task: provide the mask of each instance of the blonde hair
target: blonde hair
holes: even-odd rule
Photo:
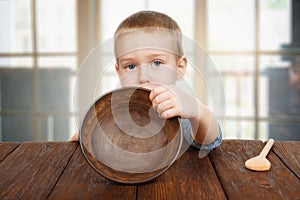
[[[140,11],[138,12],[133,14],[128,17],[121,22],[115,32],[114,37],[115,41],[115,43],[118,36],[127,31],[132,29],[147,28],[159,28],[167,30],[174,36],[175,34],[174,40],[175,38],[176,48],[176,53],[180,56],[184,55],[183,54],[182,41],[182,33],[180,28],[176,21],[167,15],[159,12],[153,11]]]

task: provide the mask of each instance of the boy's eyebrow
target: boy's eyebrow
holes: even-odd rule
[[[159,54],[153,53],[155,54],[151,54],[147,57],[162,57],[167,58],[167,55],[162,53],[157,53]]]
[[[130,61],[134,60],[135,59],[131,57],[129,58],[118,58],[119,62]]]
[[[153,54],[149,54],[145,57],[149,58],[156,57],[162,57],[166,59],[167,57],[167,55],[163,53],[151,53]],[[130,61],[135,60],[135,57],[131,56],[133,57],[126,57],[126,56],[123,58],[118,58],[119,62]]]

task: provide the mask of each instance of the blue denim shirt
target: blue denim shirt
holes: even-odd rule
[[[222,143],[222,131],[220,127],[219,125],[219,134],[215,141],[212,142],[212,143],[205,145],[200,144],[196,142],[193,138],[191,134],[191,124],[189,120],[187,119],[181,119],[181,122],[183,135],[186,141],[191,145],[201,150],[208,152],[217,147]]]

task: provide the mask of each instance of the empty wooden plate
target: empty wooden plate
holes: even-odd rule
[[[112,91],[100,97],[90,108],[85,116],[81,126],[80,135],[80,143],[82,151],[90,165],[97,171],[104,176],[112,180],[123,183],[142,183],[153,179],[165,172],[175,161],[179,153],[182,142],[182,136],[179,118],[175,117],[167,120],[160,118],[157,113],[153,110],[151,101],[149,99],[150,90],[136,87],[128,87]]]

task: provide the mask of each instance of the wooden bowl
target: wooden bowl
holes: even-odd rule
[[[91,106],[82,123],[79,136],[80,140],[81,149],[90,165],[97,171],[104,176],[110,179],[118,182],[131,184],[136,183],[142,183],[153,179],[165,172],[175,161],[179,153],[182,143],[182,138],[180,122],[178,117],[171,118],[166,120],[159,117],[157,113],[153,110],[151,101],[149,99],[150,90],[136,87],[126,87],[128,88],[117,89],[102,96]]]

